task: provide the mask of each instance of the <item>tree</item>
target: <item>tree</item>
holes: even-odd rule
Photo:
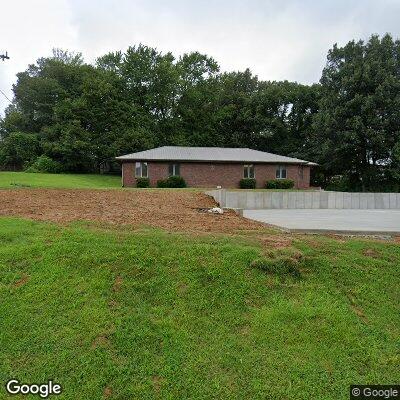
[[[32,161],[39,155],[41,151],[38,137],[34,134],[19,132],[15,132],[10,134],[0,142],[0,165],[6,166],[8,168],[18,170],[22,168],[24,164]]]
[[[114,156],[165,145],[245,147],[315,161],[321,164],[321,183],[329,184],[331,177],[339,176],[349,190],[394,190],[399,187],[400,144],[400,46],[388,34],[382,38],[373,35],[368,42],[350,42],[342,48],[336,45],[330,50],[320,84],[306,85],[285,81],[278,82],[262,81],[249,70],[220,73],[218,62],[203,53],[191,52],[178,57],[141,44],[129,47],[125,52],[120,51],[109,53],[97,59],[94,65],[85,63],[81,54],[56,49],[51,57],[41,58],[17,75],[13,104],[8,107],[0,124],[0,164],[18,167],[38,156],[43,155],[63,164],[64,171],[97,172],[116,165]]]
[[[254,147],[254,141],[257,128],[255,118],[255,110],[251,103],[253,96],[257,93],[259,86],[259,82],[257,76],[253,76],[250,70],[247,69],[243,72],[222,73],[217,79],[217,95],[215,107],[216,111],[215,122],[217,132],[222,146],[231,147]]]
[[[349,190],[371,190],[383,187],[389,188],[397,184],[394,172],[396,161],[393,150],[400,137],[400,41],[394,41],[390,35],[380,38],[374,34],[367,43],[351,41],[345,46],[341,48],[336,45],[329,51],[327,63],[321,78],[321,94],[320,109],[315,119],[314,154],[316,159],[324,168],[328,176],[341,174],[349,183]]]

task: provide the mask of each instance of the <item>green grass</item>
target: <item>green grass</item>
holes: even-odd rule
[[[8,172],[0,171],[0,189],[5,188],[73,188],[94,189],[121,188],[121,177],[113,175],[87,174],[58,174],[36,173],[14,172]],[[267,192],[280,191],[296,191],[300,189],[248,189],[254,191],[263,191]],[[195,188],[186,188],[184,189],[166,189],[169,190],[189,190],[198,191],[203,189]],[[233,191],[240,191],[244,189],[227,189]],[[158,188],[148,188],[145,190],[152,190]],[[128,188],[134,190],[137,188]]]
[[[105,388],[111,391],[109,398],[120,399],[348,399],[348,386],[353,383],[394,383],[399,381],[399,329],[400,245],[354,240],[342,242],[323,237],[297,239],[292,250],[305,254],[301,278],[274,276],[249,266],[252,261],[262,256],[262,250],[256,241],[221,236],[189,237],[155,230],[133,231],[127,228],[110,229],[80,224],[65,226],[2,217],[0,224],[0,383],[14,377],[26,382],[42,382],[51,379],[63,385],[62,399],[102,399]],[[0,399],[7,398],[2,383]],[[370,256],[362,254],[368,248]]]
[[[111,175],[89,174],[58,174],[36,173],[14,172],[8,172],[0,171],[0,189],[9,188],[7,189],[28,188],[57,188],[80,189],[122,189],[120,176]],[[201,191],[204,189],[196,188],[165,188],[161,190],[183,191]],[[160,190],[159,188],[128,188],[126,190]]]
[[[96,189],[113,188],[121,188],[121,177],[109,175],[91,174],[58,174],[36,173],[14,172],[0,172],[0,188],[84,188]]]

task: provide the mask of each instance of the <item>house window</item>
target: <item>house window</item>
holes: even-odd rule
[[[180,164],[169,164],[169,176],[180,176]]]
[[[148,167],[147,162],[136,162],[135,167],[135,177],[138,178],[144,177],[147,178],[148,176]]]
[[[244,178],[254,178],[255,176],[254,169],[254,165],[252,164],[247,164],[249,165],[244,165]]]
[[[286,168],[286,166],[282,165],[278,165],[276,168],[276,178],[279,179],[286,179],[287,175]]]

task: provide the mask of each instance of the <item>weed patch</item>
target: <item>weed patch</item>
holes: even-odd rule
[[[270,258],[265,257],[263,258],[259,258],[251,262],[251,267],[254,268],[259,269],[269,274],[272,274],[280,276],[291,276],[299,279],[301,275],[300,271],[301,263],[301,259],[297,259],[293,257],[282,255]]]

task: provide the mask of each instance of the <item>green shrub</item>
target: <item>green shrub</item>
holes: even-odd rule
[[[55,173],[60,173],[62,169],[61,164],[47,156],[43,155],[41,155],[27,168],[24,170],[27,172],[34,172]]]
[[[273,258],[260,258],[255,260],[251,262],[251,267],[259,269],[265,271],[266,273],[273,274],[281,276],[290,275],[294,277],[300,277],[299,263],[300,265],[299,259],[283,255]]]
[[[166,179],[162,179],[157,181],[157,187],[162,188],[183,188],[187,187],[185,180],[180,176],[171,176]]]
[[[243,189],[255,189],[256,187],[256,180],[253,178],[244,178],[240,180],[240,188]]]
[[[149,178],[141,177],[140,178],[136,178],[136,187],[139,188],[148,188],[150,186],[150,182]]]
[[[354,190],[354,183],[352,188],[352,184],[347,176],[335,176],[330,179],[330,180],[328,184],[325,188],[325,190],[330,191],[341,191],[345,192],[349,191]]]
[[[164,188],[168,187],[167,184],[167,180],[165,179],[161,179],[157,181],[157,187],[160,188]]]
[[[185,180],[180,176],[171,176],[167,179],[168,187],[175,188],[184,188],[187,186]]]
[[[269,189],[290,189],[294,187],[294,181],[290,179],[274,179],[266,182],[266,188]]]

